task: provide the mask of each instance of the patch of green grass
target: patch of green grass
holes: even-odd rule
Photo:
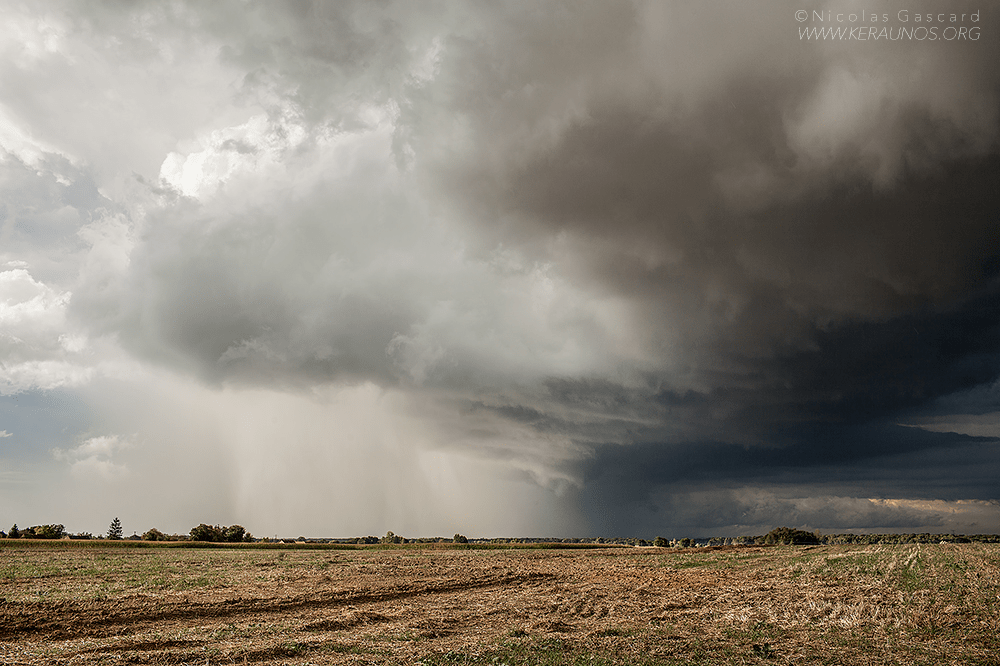
[[[661,565],[673,569],[680,569],[710,567],[716,568],[719,565],[718,558],[711,554],[693,554],[677,553],[663,556],[660,559]]]
[[[928,585],[927,581],[921,568],[918,564],[917,566],[910,566],[899,570],[896,574],[896,586],[900,589],[911,594],[916,591],[921,589],[925,589]]]
[[[13,582],[18,579],[30,579],[45,578],[60,575],[63,571],[58,567],[47,563],[25,562],[11,562],[0,567],[0,580],[5,580],[9,582]]]

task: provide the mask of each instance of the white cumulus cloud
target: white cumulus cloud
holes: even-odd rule
[[[68,463],[74,476],[85,477],[95,476],[105,480],[110,480],[130,475],[127,464],[113,460],[122,451],[130,448],[134,445],[130,439],[117,435],[106,435],[88,438],[77,446],[69,449],[55,449],[51,452],[55,458]]]

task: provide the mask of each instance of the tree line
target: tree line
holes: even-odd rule
[[[406,538],[388,531],[384,537],[369,536],[340,539],[312,539],[308,541],[359,544],[484,543],[501,544],[566,543],[669,547],[681,548],[704,546],[798,544],[853,544],[870,545],[877,544],[1000,543],[1000,535],[990,534],[967,535],[919,533],[897,534],[823,534],[786,527],[778,527],[764,535],[725,537],[666,539],[660,535],[649,541],[638,538],[559,538],[555,537],[470,539],[457,533],[451,538],[439,537]],[[162,541],[191,541],[227,543],[271,542],[269,538],[257,539],[241,525],[220,526],[201,523],[186,534],[167,534],[153,527],[140,535],[124,537],[122,523],[116,516],[104,536],[87,533],[68,534],[62,524],[37,525],[21,529],[15,523],[8,532],[0,531],[0,538],[15,539],[92,539]],[[295,541],[307,541],[303,536]]]
[[[140,536],[136,534],[125,538],[120,518],[114,517],[105,535],[94,535],[88,532],[70,534],[65,531],[64,525],[60,524],[39,525],[21,529],[15,523],[8,532],[0,531],[0,538],[15,539],[89,539],[163,541],[201,541],[227,543],[252,542],[256,540],[250,532],[240,525],[227,526],[200,524],[190,530],[188,534],[167,534],[155,528],[151,528]]]

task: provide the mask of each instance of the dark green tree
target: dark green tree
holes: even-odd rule
[[[12,527],[8,535],[8,539],[9,538],[15,539],[20,538],[20,531],[15,523]]]
[[[244,527],[237,525],[233,525],[223,529],[223,537],[224,541],[234,543],[242,542],[248,534]]]
[[[816,534],[796,529],[785,527],[778,527],[769,532],[764,538],[764,543],[769,544],[819,544],[819,539]]]
[[[142,536],[142,540],[147,541],[167,541],[168,539],[167,535],[166,535],[154,527],[146,532]]]
[[[653,541],[653,545],[657,547],[665,547],[669,545],[669,542],[665,538],[661,536],[657,536]]]
[[[111,540],[121,540],[123,536],[123,531],[121,523],[117,515],[111,523],[106,537]]]
[[[455,543],[464,544],[468,543],[468,538],[461,534],[457,533],[453,536],[452,542]]]

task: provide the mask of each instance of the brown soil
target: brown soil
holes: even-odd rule
[[[0,579],[0,664],[195,664],[286,663],[290,664],[409,663],[463,655],[467,663],[498,646],[556,639],[567,650],[617,661],[735,663],[891,663],[903,655],[892,642],[915,641],[928,656],[940,655],[968,621],[987,625],[964,635],[968,655],[984,657],[992,648],[980,637],[998,629],[996,605],[977,614],[967,607],[948,608],[913,591],[909,596],[887,583],[885,575],[826,571],[859,548],[825,547],[821,549],[757,548],[708,552],[637,548],[590,550],[492,550],[222,551],[184,550],[133,551],[0,549],[10,567],[34,566],[37,575]],[[996,584],[996,551],[978,559],[978,570]],[[922,612],[945,634],[923,636]],[[886,563],[894,557],[904,567],[908,551],[884,551]],[[802,552],[813,557],[802,565]]]

